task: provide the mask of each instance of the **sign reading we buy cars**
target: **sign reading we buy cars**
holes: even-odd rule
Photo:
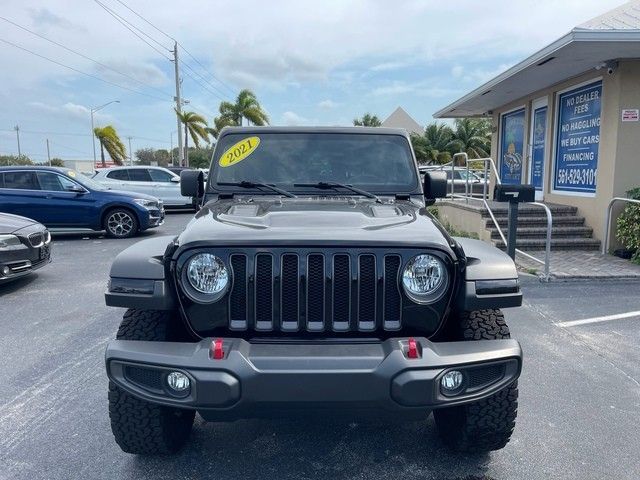
[[[557,133],[554,178],[554,191],[578,192],[593,194],[596,190],[596,185],[598,158],[598,151],[600,135],[602,81],[598,81],[563,93],[559,95],[558,104]]]

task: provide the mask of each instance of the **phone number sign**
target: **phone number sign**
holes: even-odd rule
[[[557,123],[556,149],[554,179],[554,190],[570,192],[595,193],[597,176],[598,152],[600,137],[602,82],[598,81],[560,94]]]

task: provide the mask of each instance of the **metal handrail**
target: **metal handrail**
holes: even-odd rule
[[[632,199],[621,197],[615,197],[610,200],[607,210],[607,213],[605,223],[605,235],[601,252],[603,254],[607,253],[609,248],[609,240],[611,225],[611,218],[612,208],[615,203],[619,201],[640,204],[640,200]]]

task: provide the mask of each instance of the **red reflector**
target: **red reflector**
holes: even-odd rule
[[[407,353],[406,355],[408,359],[418,359],[419,355],[417,343],[415,339],[413,338],[409,338],[408,342],[408,346]]]
[[[215,339],[212,341],[210,354],[212,359],[217,360],[223,359],[224,357],[223,343],[222,339]]]

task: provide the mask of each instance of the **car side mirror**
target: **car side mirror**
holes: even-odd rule
[[[186,197],[199,198],[204,194],[204,177],[202,172],[198,170],[185,170],[180,173],[180,183],[181,195]]]
[[[66,188],[66,191],[74,193],[81,194],[87,193],[87,191],[82,187],[78,185],[74,185]]]
[[[170,181],[174,183],[180,183],[180,177],[171,177]]]
[[[432,205],[437,198],[445,198],[447,195],[447,176],[445,171],[430,171],[425,173],[423,190],[426,201],[428,205]]]

